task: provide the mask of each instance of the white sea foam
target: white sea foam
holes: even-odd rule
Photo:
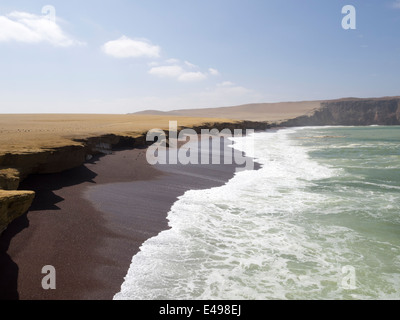
[[[318,299],[399,297],[400,287],[399,277],[390,272],[381,272],[386,257],[371,258],[368,254],[368,248],[377,247],[373,239],[367,239],[347,213],[346,208],[354,214],[353,198],[345,198],[343,189],[335,194],[318,190],[320,181],[339,179],[345,173],[339,168],[333,168],[315,161],[308,154],[308,150],[290,137],[303,129],[285,129],[278,132],[254,133],[255,152],[246,149],[246,137],[233,139],[235,143],[234,147],[257,159],[262,165],[261,170],[240,172],[224,186],[206,190],[188,191],[173,205],[168,215],[170,229],[145,242],[138,254],[134,257],[120,292],[113,299]],[[358,273],[370,278],[370,283],[357,283],[357,290],[350,291],[343,288],[343,266],[352,265]],[[400,249],[390,240],[379,243],[379,248],[398,253]]]

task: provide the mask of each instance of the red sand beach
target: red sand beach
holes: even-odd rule
[[[155,167],[148,164],[145,157],[146,149],[136,149],[124,151],[117,151],[110,155],[95,159],[78,168],[56,174],[30,176],[20,187],[24,189],[37,191],[35,201],[27,214],[14,221],[0,237],[0,299],[42,300],[110,300],[119,291],[133,256],[140,250],[140,246],[149,238],[168,228],[167,215],[172,204],[188,189],[203,189],[221,185],[230,179],[235,171],[235,165],[159,165]],[[44,265],[53,265],[56,271],[56,290],[43,290],[41,283],[44,276],[41,272]]]

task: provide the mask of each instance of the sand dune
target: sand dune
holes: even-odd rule
[[[302,101],[294,102],[266,103],[252,104],[248,104],[237,106],[216,108],[194,109],[175,110],[168,112],[163,112],[154,110],[150,110],[136,113],[136,114],[149,115],[172,115],[192,117],[203,117],[226,118],[238,120],[261,121],[265,121],[279,123],[295,118],[306,115],[310,115],[320,108],[322,103],[331,102],[340,102],[354,100],[360,101],[373,100],[385,100],[389,98],[400,98],[398,97],[383,97],[381,98],[345,98],[330,100]]]
[[[168,112],[163,112],[152,110],[136,113],[143,115],[172,115],[192,117],[201,117],[228,118],[238,120],[261,121],[280,122],[300,116],[311,113],[320,107],[322,101],[305,101],[301,102],[292,102],[270,103],[251,104],[229,107],[214,108],[196,109],[176,110]]]

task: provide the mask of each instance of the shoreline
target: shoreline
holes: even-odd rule
[[[147,131],[157,127],[171,130],[171,119],[167,117],[119,116],[108,116],[88,118],[71,115],[64,119],[58,116],[42,115],[31,118],[26,115],[14,115],[9,120],[1,118],[0,125],[3,127],[1,131],[0,158],[0,235],[14,219],[22,215],[32,203],[32,191],[21,190],[20,183],[33,174],[46,174],[57,173],[76,168],[84,164],[94,156],[109,154],[115,149],[124,150],[147,147],[152,144],[147,141]],[[183,129],[191,129],[199,133],[203,129],[231,130],[238,129],[248,129],[265,130],[271,126],[265,122],[229,121],[206,118],[184,118],[179,118],[180,126],[172,129],[179,133]],[[86,125],[85,131],[81,128]],[[20,193],[14,193],[17,189]]]
[[[143,242],[168,228],[167,214],[178,196],[191,189],[206,189],[224,184],[232,178],[235,172],[236,165],[158,165],[154,167],[147,163],[145,155],[147,148],[113,152],[115,153],[91,161],[77,168],[60,173],[45,175],[31,175],[20,185],[24,188],[35,189],[37,195],[31,208],[27,213],[13,222],[0,238],[0,264],[2,268],[0,275],[0,286],[7,289],[0,298],[5,299],[40,300],[110,300],[119,291],[134,255],[138,253]],[[45,275],[41,273],[41,268],[46,265],[53,265],[57,273],[57,290],[42,290],[41,281]]]

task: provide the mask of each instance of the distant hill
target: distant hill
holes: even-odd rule
[[[247,104],[238,106],[214,108],[194,109],[187,109],[165,112],[154,110],[149,110],[137,113],[135,114],[150,115],[170,115],[196,117],[204,117],[221,118],[237,120],[260,121],[267,121],[276,122],[291,119],[302,115],[307,114],[320,107],[322,101],[304,101],[302,102],[293,102],[271,103]]]
[[[143,111],[135,114],[150,115],[173,115],[178,116],[201,117],[223,118],[226,119],[256,121],[266,121],[279,124],[302,123],[301,121],[288,121],[294,119],[301,118],[307,121],[307,125],[312,125],[313,121],[313,116],[328,105],[340,105],[343,118],[343,122],[346,117],[346,106],[358,106],[357,112],[362,112],[362,105],[368,106],[369,113],[372,112],[371,106],[379,107],[379,105],[387,105],[388,101],[400,101],[400,96],[394,97],[370,98],[346,98],[330,100],[303,101],[295,102],[266,103],[250,104],[229,107],[194,109],[175,110],[167,112],[152,110]],[[324,123],[319,116],[318,121],[319,124]],[[337,113],[335,118],[339,119]],[[328,122],[335,122],[326,120]]]

